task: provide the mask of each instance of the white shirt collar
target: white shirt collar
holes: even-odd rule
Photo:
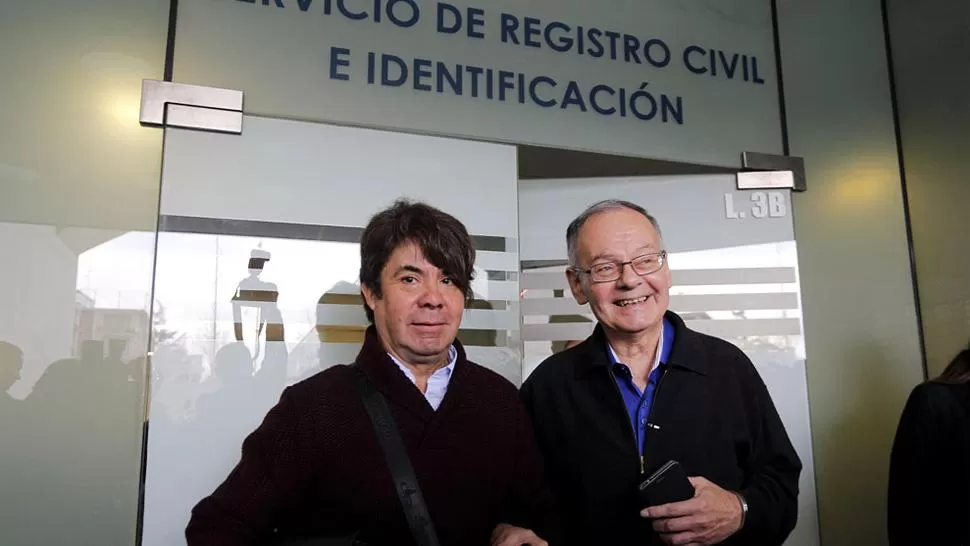
[[[457,361],[458,352],[456,347],[452,345],[449,350],[449,363],[444,367],[434,372],[428,381],[427,388],[424,396],[433,409],[437,410],[441,403],[447,391],[454,368]],[[416,378],[413,373],[396,358],[392,354],[388,353],[390,357],[409,380],[416,385]]]

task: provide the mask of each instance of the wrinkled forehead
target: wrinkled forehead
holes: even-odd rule
[[[578,249],[581,257],[592,258],[603,256],[632,257],[631,254],[655,252],[663,249],[663,243],[659,233],[648,219],[636,211],[621,209],[601,212],[589,218],[578,232]]]

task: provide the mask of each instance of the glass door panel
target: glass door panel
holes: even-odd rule
[[[818,545],[816,497],[797,262],[789,190],[738,191],[734,175],[704,175],[521,181],[519,193],[522,272],[523,359],[525,377],[545,358],[590,335],[595,320],[588,306],[576,305],[565,278],[566,253],[565,230],[570,221],[592,203],[607,198],[625,199],[644,206],[660,223],[673,278],[669,307],[684,319],[688,327],[733,342],[750,357],[765,382],[805,468],[801,475],[798,524],[786,544],[791,546]]]
[[[460,334],[470,358],[498,372],[517,385],[521,380],[518,292],[518,237],[515,147],[509,146],[250,116],[245,116],[242,135],[166,129],[154,294],[152,379],[146,466],[143,545],[168,546],[184,543],[183,533],[191,508],[226,477],[238,460],[242,441],[259,423],[285,387],[335,364],[353,362],[367,326],[358,280],[360,235],[371,215],[402,197],[425,201],[463,220],[477,245],[476,278]]]

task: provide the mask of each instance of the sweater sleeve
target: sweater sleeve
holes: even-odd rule
[[[764,383],[754,366],[746,356],[740,355],[747,371],[744,381],[752,404],[748,417],[753,439],[752,451],[746,465],[747,469],[744,489],[740,491],[748,503],[748,513],[743,527],[737,535],[739,542],[769,546],[782,544],[794,528],[798,518],[798,503],[799,481],[802,465]]]
[[[278,404],[270,410],[262,423],[243,443],[241,459],[225,481],[208,497],[204,499],[193,509],[186,532],[187,546],[244,546],[258,544],[272,533],[277,517],[305,485],[311,471],[310,458],[305,455],[299,432],[299,414],[289,387],[283,394]]]

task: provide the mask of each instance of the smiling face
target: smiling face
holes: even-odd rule
[[[571,270],[566,271],[573,295],[579,304],[589,303],[591,309],[608,334],[635,338],[660,326],[669,302],[669,291],[672,282],[669,268],[665,264],[656,272],[643,276],[638,275],[629,264],[623,267],[616,281],[593,283],[587,274]],[[588,218],[579,231],[576,243],[576,266],[584,271],[606,262],[627,262],[644,255],[663,251],[663,244],[659,233],[645,216],[636,211],[624,208],[617,208],[599,212]]]
[[[450,274],[429,262],[419,247],[410,241],[396,247],[381,271],[380,279],[381,293],[379,297],[368,285],[362,285],[362,292],[368,306],[373,310],[375,327],[386,350],[405,363],[415,365],[447,362],[449,350],[457,335],[465,305],[465,295]]]

